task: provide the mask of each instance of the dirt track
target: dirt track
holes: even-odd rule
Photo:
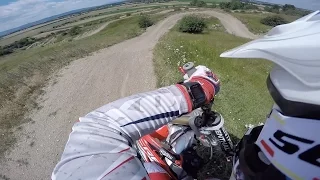
[[[1,162],[0,169],[0,180],[3,175],[11,179],[22,179],[31,180],[50,179],[51,172],[61,155],[69,133],[73,124],[79,117],[100,106],[116,99],[122,97],[135,93],[155,89],[156,85],[156,80],[154,75],[152,57],[152,50],[161,36],[169,30],[185,13],[171,16],[146,30],[147,32],[138,37],[123,42],[97,52],[90,56],[75,61],[63,69],[52,78],[50,83],[45,89],[45,94],[39,99],[39,103],[43,108],[39,110],[35,110],[30,117],[33,123],[26,124],[23,129],[18,143],[15,148],[6,158],[5,162]],[[256,38],[242,23],[230,15],[212,11],[201,12],[218,17],[229,33],[248,38]]]

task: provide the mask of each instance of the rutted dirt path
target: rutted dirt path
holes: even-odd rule
[[[52,171],[55,165],[60,158],[69,133],[73,124],[79,117],[104,104],[119,98],[135,93],[155,89],[156,85],[156,80],[153,69],[152,54],[152,50],[161,36],[167,32],[174,24],[188,12],[179,14],[172,15],[154,26],[148,28],[146,32],[140,36],[120,43],[105,49],[100,50],[92,55],[75,61],[63,69],[54,77],[46,88],[44,88],[45,94],[39,99],[39,103],[43,108],[34,111],[30,117],[32,119],[31,123],[25,125],[21,133],[20,139],[13,150],[0,165],[0,176],[6,177],[12,179],[36,180],[45,179],[49,179]],[[248,38],[256,38],[242,23],[230,15],[213,11],[205,11],[204,13],[215,16],[221,21],[229,33]]]

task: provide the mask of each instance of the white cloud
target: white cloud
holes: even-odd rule
[[[66,12],[77,9],[88,7],[96,6],[120,1],[122,0],[62,0],[64,1],[58,0],[19,0],[6,5],[0,7],[0,32],[10,29],[32,22],[48,17]]]

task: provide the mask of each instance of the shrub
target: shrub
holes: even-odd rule
[[[143,15],[141,16],[140,17],[138,23],[139,23],[139,27],[142,28],[146,28],[153,25],[153,23],[149,16]]]
[[[278,5],[273,5],[272,8],[273,9],[279,10],[280,8],[280,6]]]
[[[296,10],[296,7],[293,5],[289,4],[285,4],[282,8],[283,11],[292,10]]]
[[[200,7],[206,7],[208,5],[203,1],[198,1],[197,5],[195,6]]]
[[[309,14],[311,12],[308,11],[296,9],[295,10],[293,9],[289,9],[283,12],[288,15],[298,16],[302,16],[301,17]]]
[[[255,5],[250,3],[242,2],[238,0],[234,0],[230,2],[223,2],[219,4],[220,8],[225,10],[227,9],[232,10],[236,10],[253,9],[259,9],[258,6]]]
[[[280,7],[276,5],[272,6],[265,6],[264,9],[266,11],[279,14],[280,12]]]
[[[78,26],[75,26],[71,28],[69,32],[70,35],[73,36],[80,34],[81,30],[82,29]]]
[[[126,16],[131,16],[131,13],[126,13]]]
[[[190,6],[204,7],[208,6],[207,5],[204,1],[193,0],[190,2]]]
[[[266,17],[260,20],[262,21],[259,21],[263,24],[270,26],[276,27],[275,26],[283,24],[288,23],[285,19],[279,16],[269,16],[267,17]]]
[[[178,7],[176,7],[175,6],[174,11],[180,11],[182,10]]]
[[[2,56],[13,53],[13,50],[11,49],[3,49],[0,45],[0,56]]]
[[[201,33],[204,29],[206,26],[205,20],[203,18],[196,16],[186,16],[182,18],[182,19],[179,23],[179,31],[183,32],[192,33]]]
[[[245,4],[243,8],[244,9],[259,9],[258,6],[251,4]]]
[[[120,15],[116,15],[112,17],[115,19],[120,19],[122,15],[118,14]]]
[[[188,4],[191,6],[196,6],[197,2],[197,0],[193,0]]]
[[[248,5],[244,3],[242,3],[242,2],[238,0],[235,0],[231,2],[224,2],[219,4],[220,8],[224,9],[235,10],[240,9],[244,9],[245,5]]]
[[[223,2],[219,4],[220,8],[223,9],[230,9],[231,5],[231,3],[229,2]]]
[[[232,9],[230,10],[243,9],[244,7],[244,3],[243,3],[239,1],[232,1],[231,4],[230,8]]]
[[[286,4],[282,7],[283,12],[288,15],[301,16],[301,17],[306,15],[310,13],[311,12],[307,10],[297,9],[294,5]]]

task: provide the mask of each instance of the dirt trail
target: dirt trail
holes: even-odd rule
[[[44,88],[45,94],[39,98],[39,103],[43,108],[33,111],[30,117],[32,121],[24,126],[21,132],[19,141],[13,151],[6,156],[6,160],[0,163],[0,176],[12,179],[36,180],[45,179],[49,179],[53,169],[60,157],[72,126],[79,117],[100,106],[116,99],[135,93],[155,89],[156,87],[156,79],[154,74],[152,58],[152,50],[161,36],[167,32],[185,13],[172,15],[154,26],[148,28],[146,32],[140,36],[120,43],[105,49],[100,50],[92,55],[75,61],[63,69],[52,78],[48,86]],[[227,14],[211,11],[205,11],[204,13],[218,17],[226,28],[228,32],[244,37],[254,38],[253,34],[249,32],[243,24],[235,18]]]
[[[117,20],[112,20],[114,21],[110,21],[103,24],[99,27],[97,29],[86,32],[83,34],[75,38],[75,40],[77,40],[85,38],[91,36],[100,32],[101,31],[111,23]]]

